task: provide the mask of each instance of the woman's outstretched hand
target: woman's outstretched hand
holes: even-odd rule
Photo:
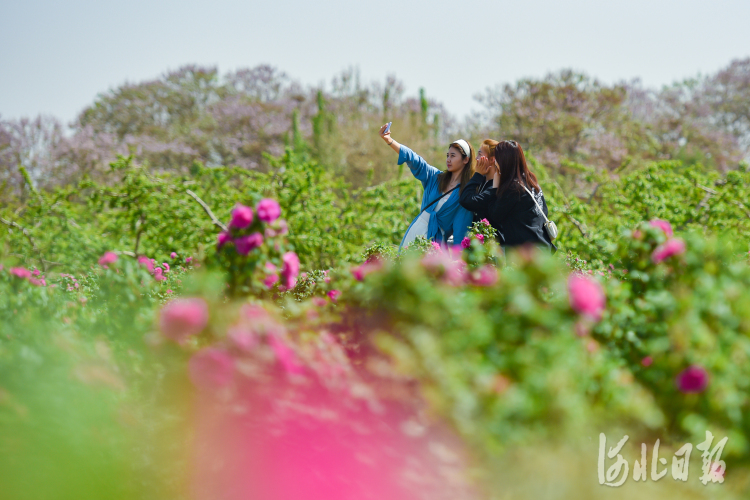
[[[393,139],[392,139],[390,135],[390,130],[386,134],[385,130],[388,124],[385,124],[380,128],[379,133],[381,137],[395,152],[400,153],[400,144]]]

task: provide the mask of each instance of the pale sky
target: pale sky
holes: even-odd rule
[[[524,2],[468,0],[334,1],[286,0],[253,1],[133,0],[114,2],[103,0],[0,0],[0,116],[6,119],[45,113],[70,121],[100,93],[124,83],[151,79],[187,63],[219,66],[220,73],[268,62],[304,84],[329,84],[332,77],[349,66],[358,67],[365,80],[381,80],[394,73],[413,96],[421,86],[458,118],[479,107],[472,96],[490,86],[565,68],[579,69],[608,83],[640,77],[647,86],[658,87],[700,73],[712,73],[736,58],[750,57],[750,0],[576,0],[572,1],[528,0]]]

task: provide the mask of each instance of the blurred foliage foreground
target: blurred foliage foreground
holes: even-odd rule
[[[504,256],[494,244],[491,228],[479,221],[458,252],[419,241],[401,256],[392,250],[417,205],[416,184],[401,181],[352,192],[326,170],[287,151],[269,174],[194,166],[190,177],[157,176],[123,158],[111,166],[115,181],[100,185],[90,182],[50,192],[32,190],[0,211],[3,227],[0,279],[0,490],[2,498],[393,499],[436,498],[742,498],[750,492],[748,385],[750,381],[750,269],[748,258],[747,172],[732,171],[725,175],[685,172],[678,163],[658,163],[624,177],[599,179],[603,187],[590,202],[567,200],[551,186],[549,203],[563,231],[556,257],[525,248]]]

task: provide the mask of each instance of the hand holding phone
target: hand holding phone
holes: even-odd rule
[[[391,128],[392,122],[388,122],[386,125],[386,127],[383,133],[384,135],[389,133]]]

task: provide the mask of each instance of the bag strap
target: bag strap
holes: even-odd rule
[[[550,221],[544,213],[542,208],[538,203],[533,195],[528,189],[527,187],[519,182],[519,183],[526,191],[530,196],[539,210],[542,215],[545,219],[546,223]]]
[[[461,186],[457,186],[443,194],[439,197],[437,198],[424,208],[420,213],[420,214],[425,211],[444,197],[448,195],[460,187]]]

